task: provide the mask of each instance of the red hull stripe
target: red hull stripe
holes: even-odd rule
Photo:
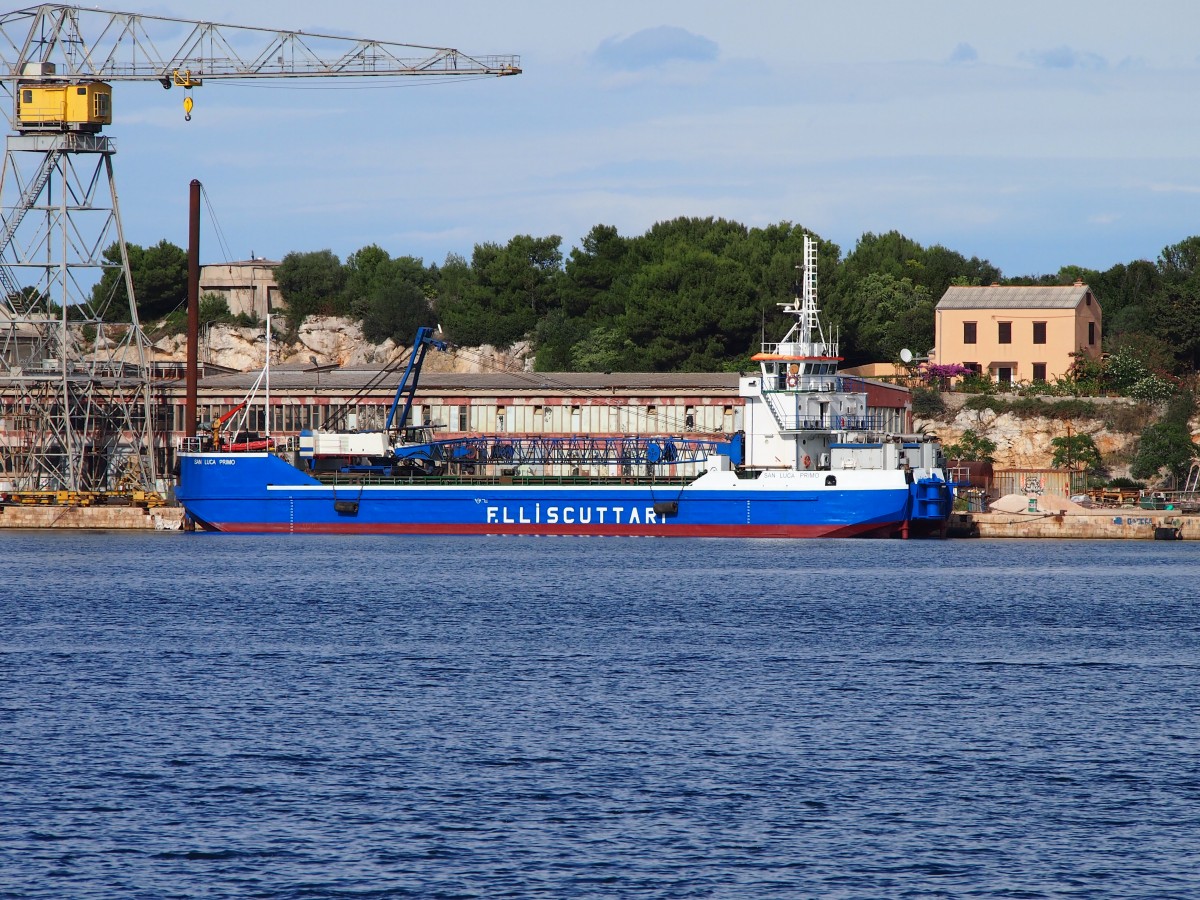
[[[450,535],[615,536],[662,537],[799,538],[832,537],[854,537],[878,532],[884,533],[898,529],[902,522],[857,524],[845,526],[829,525],[698,525],[613,526],[560,525],[424,523],[409,524],[393,523],[310,523],[306,524],[270,523],[210,523],[221,532],[254,533],[340,534]]]

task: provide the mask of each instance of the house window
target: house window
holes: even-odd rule
[[[974,322],[963,322],[963,340],[965,344],[975,344],[977,341],[977,324]]]
[[[1033,363],[1032,367],[1033,373],[1033,380],[1036,382],[1046,382],[1046,363]]]
[[[998,343],[1003,344],[1010,344],[1012,341],[1012,322],[998,322]]]
[[[1033,344],[1046,344],[1046,322],[1038,322],[1036,321],[1032,323],[1033,327]]]
[[[1001,384],[1011,384],[1013,379],[1013,371],[1011,367],[997,367],[997,382]]]
[[[964,362],[963,366],[971,371],[975,375],[980,375],[982,372],[982,367],[980,363],[976,362]]]
[[[1095,345],[1096,341],[1096,327],[1095,322],[1088,322],[1088,341],[1089,345]]]

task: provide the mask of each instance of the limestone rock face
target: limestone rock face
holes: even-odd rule
[[[294,343],[279,340],[277,328],[271,344],[272,365],[326,365],[331,364],[349,368],[383,366],[405,359],[411,345],[398,346],[390,339],[378,345],[365,341],[359,324],[335,317],[309,317],[300,328]],[[251,371],[264,366],[266,347],[265,329],[219,325],[204,329],[200,337],[200,356],[203,361],[240,371]],[[529,342],[519,342],[508,348],[483,347],[473,348],[453,348],[448,352],[433,352],[426,356],[425,371],[470,373],[532,369],[533,355]],[[178,335],[160,340],[155,346],[158,359],[181,362],[186,360],[186,336]]]
[[[1050,469],[1054,451],[1052,439],[1085,433],[1090,436],[1105,462],[1110,476],[1128,476],[1128,467],[1136,451],[1139,434],[1110,431],[1104,419],[1079,418],[1068,420],[1040,417],[1019,417],[1010,413],[998,414],[990,409],[970,410],[963,407],[964,396],[946,395],[948,409],[946,419],[916,420],[918,430],[937,435],[944,445],[958,442],[967,430],[995,442],[994,465],[996,469]]]

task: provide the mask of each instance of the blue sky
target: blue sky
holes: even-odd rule
[[[988,259],[1009,276],[1053,272],[1067,263],[1102,269],[1135,259],[1155,259],[1163,247],[1200,232],[1200,118],[1195,111],[1200,89],[1200,5],[1191,0],[1150,0],[1137,6],[1105,0],[855,2],[608,0],[604,3],[366,0],[336,4],[298,0],[105,3],[130,11],[453,47],[470,54],[519,53],[525,72],[519,77],[434,83],[420,77],[362,87],[335,82],[208,84],[196,91],[192,122],[183,122],[182,92],[151,85],[116,85],[114,100],[117,180],[127,240],[147,245],[163,238],[185,245],[187,182],[201,179],[215,218],[205,215],[204,262],[329,248],[342,257],[367,244],[438,263],[483,241],[505,242],[515,234],[560,235],[566,252],[598,223],[632,236],[675,216],[717,216],[756,226],[786,221],[804,225],[849,251],[863,233],[897,230],[916,240]]]

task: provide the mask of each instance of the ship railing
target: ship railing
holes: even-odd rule
[[[783,431],[830,431],[882,432],[886,430],[883,417],[870,415],[860,416],[848,416],[828,415],[820,417],[809,417],[785,414],[776,417]]]
[[[1184,490],[1182,491],[1141,491],[1137,501],[1138,507],[1142,509],[1155,510],[1169,510],[1185,512],[1194,512],[1200,509],[1200,492]]]
[[[413,471],[408,473],[388,474],[362,472],[350,473],[343,472],[314,473],[314,477],[324,484],[335,487],[438,484],[543,486],[548,485],[685,485],[696,479],[697,474],[570,474],[558,473],[536,474],[521,474],[505,472],[448,473],[431,475]]]
[[[702,462],[717,453],[728,452],[728,443],[719,439],[683,438],[671,436],[638,436],[596,437],[592,436],[546,437],[515,435],[511,437],[471,437],[397,448],[397,456],[468,465],[474,464],[586,465],[670,465]]]
[[[865,393],[867,389],[865,381],[856,377],[833,375],[813,375],[781,373],[778,377],[778,384],[773,387],[764,387],[764,394],[783,393],[787,394],[794,393],[832,392],[837,393]]]
[[[269,449],[274,452],[289,452],[297,450],[299,446],[298,436],[288,435],[278,437],[255,439],[253,449],[258,451]],[[211,435],[188,436],[180,438],[178,448],[181,453],[196,453],[214,450]],[[226,452],[237,452],[252,449],[245,447],[240,447],[236,443],[231,447],[226,447]],[[265,445],[269,439],[269,447]]]

